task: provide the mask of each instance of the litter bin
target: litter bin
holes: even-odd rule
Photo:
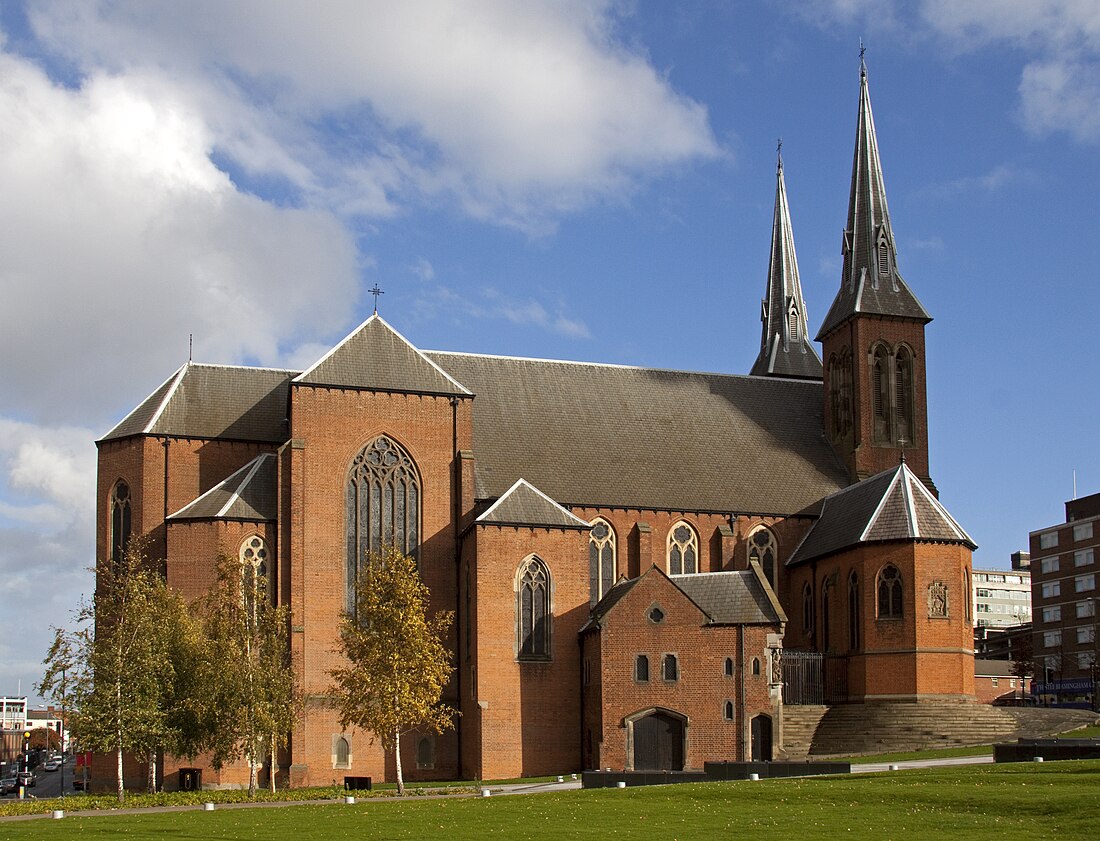
[[[197,791],[201,790],[201,769],[193,768],[181,768],[179,771],[179,791]]]

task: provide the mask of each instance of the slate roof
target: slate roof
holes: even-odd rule
[[[168,520],[219,519],[270,522],[277,520],[277,475],[275,454],[267,453],[257,457],[179,511],[169,516]]]
[[[867,80],[866,67],[861,64],[861,86],[847,225],[843,247],[848,256],[845,262],[847,274],[842,276],[840,288],[817,334],[819,341],[854,314],[860,313],[908,318],[927,323],[931,317],[898,272],[896,244],[892,232]],[[885,239],[889,256],[889,274],[880,276],[877,255],[880,238]]]
[[[498,499],[520,476],[564,506],[593,505],[673,510],[786,514],[797,512],[847,484],[847,473],[823,435],[821,382],[674,371],[599,364],[526,359],[430,351],[425,354],[477,394],[473,407],[477,499]]]
[[[141,434],[178,436],[205,439],[226,439],[281,443],[288,437],[287,419],[289,382],[296,372],[285,370],[188,363],[178,370],[101,439],[105,441]]]
[[[311,367],[294,379],[295,383],[409,393],[468,396],[471,392],[422,353],[375,313]]]
[[[671,576],[671,581],[678,587],[708,615],[712,624],[774,624],[787,621],[776,601],[770,597],[756,574],[751,570],[743,570]]]
[[[787,561],[787,565],[794,565],[841,551],[861,544],[903,540],[960,543],[974,549],[976,544],[910,469],[903,462],[898,467],[875,475],[827,497],[821,504],[819,518]]]
[[[588,622],[582,627],[581,632],[598,625],[633,588],[647,575],[654,574],[664,576],[706,615],[708,624],[775,624],[786,622],[787,618],[774,595],[769,596],[759,572],[748,570],[668,576],[655,566],[635,579],[622,579],[593,607]]]
[[[777,180],[768,279],[761,312],[762,327],[761,350],[750,371],[751,375],[822,379],[823,367],[816,349],[809,341],[807,311],[802,291],[786,192],[782,160],[780,156],[777,165]],[[792,315],[797,323],[798,336],[796,341],[791,342],[790,323]]]
[[[524,480],[520,479],[489,508],[477,518],[476,522],[485,525],[501,525],[545,527],[590,530],[591,524],[577,517]]]

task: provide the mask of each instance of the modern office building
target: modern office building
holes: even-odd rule
[[[1033,617],[1033,641],[1038,693],[1083,701],[1091,700],[1098,661],[1097,616],[1097,553],[1100,546],[1100,493],[1065,502],[1066,522],[1030,532]]]

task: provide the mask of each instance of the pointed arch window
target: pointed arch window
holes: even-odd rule
[[[830,589],[829,580],[825,579],[822,583],[821,592],[822,616],[822,636],[821,651],[828,652],[830,645]]]
[[[347,738],[343,736],[336,736],[333,741],[333,764],[335,768],[349,768],[351,760],[351,751],[350,744]]]
[[[594,605],[611,589],[615,582],[616,560],[616,538],[614,530],[607,521],[599,518],[593,521],[590,533],[589,550],[590,603]]]
[[[903,614],[903,591],[900,571],[894,565],[887,565],[879,573],[876,586],[877,594],[878,619],[901,619]]]
[[[776,586],[776,570],[778,553],[776,539],[771,530],[764,526],[760,526],[751,533],[748,539],[748,560],[758,562],[773,591]]]
[[[828,386],[830,422],[830,430],[834,438],[839,437],[841,433],[840,384],[840,363],[835,354],[830,356],[828,363]]]
[[[890,274],[890,259],[888,241],[884,233],[879,238],[877,249],[878,273],[881,277],[888,277]]]
[[[432,734],[426,734],[419,739],[417,747],[417,769],[434,769],[435,765],[435,741]]]
[[[255,626],[257,619],[257,605],[259,600],[267,597],[268,577],[268,551],[266,543],[261,536],[252,536],[244,541],[239,550],[239,557],[241,568],[242,595],[247,614]]]
[[[670,575],[691,574],[698,572],[698,538],[694,529],[684,521],[680,521],[672,527],[669,533],[667,554],[668,570]]]
[[[350,614],[355,611],[355,580],[368,553],[377,553],[390,546],[416,559],[418,552],[420,501],[420,478],[416,465],[404,448],[388,436],[382,435],[370,443],[353,459],[346,488],[346,608]]]
[[[797,345],[800,341],[799,322],[798,311],[792,302],[788,309],[787,318],[788,323],[787,325],[788,341],[791,346]]]
[[[121,562],[131,535],[131,525],[132,519],[130,490],[128,484],[120,479],[113,487],[110,500],[111,534],[110,544],[111,560],[117,565]]]
[[[520,660],[550,660],[551,620],[551,582],[549,570],[545,563],[535,555],[521,564],[517,572],[517,606],[518,656]]]
[[[913,443],[913,355],[906,346],[900,346],[895,353],[894,367],[895,373],[895,386],[894,390],[895,404],[895,440],[900,444]]]
[[[848,584],[848,614],[849,636],[849,649],[854,651],[860,648],[860,626],[861,618],[859,592],[859,582],[857,573],[853,570],[849,575]]]

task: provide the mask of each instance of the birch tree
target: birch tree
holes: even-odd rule
[[[46,671],[38,690],[44,694],[64,693],[70,711],[71,731],[83,749],[115,755],[117,798],[124,803],[123,755],[128,752],[145,757],[150,765],[149,784],[154,789],[157,748],[175,747],[180,737],[176,712],[181,700],[177,677],[187,669],[179,654],[194,643],[193,628],[180,595],[170,591],[156,569],[145,558],[146,541],[134,538],[118,561],[102,562],[97,570],[97,587],[92,601],[82,604],[77,613],[77,628],[70,632],[58,631],[45,661]]]
[[[268,756],[271,760],[270,787],[273,791],[278,748],[285,746],[300,706],[300,695],[289,660],[288,617],[286,609],[272,604],[265,575],[255,566],[223,553],[217,560],[217,583],[205,601],[203,612],[207,653],[203,669],[205,748],[210,751],[212,764],[216,769],[231,761],[243,759],[249,766],[249,795],[254,797],[258,782],[258,770]]]
[[[440,703],[442,692],[453,671],[451,655],[443,641],[453,617],[451,612],[442,612],[428,618],[429,590],[419,577],[415,561],[394,548],[366,557],[357,580],[355,611],[342,617],[338,650],[348,664],[328,672],[333,681],[330,691],[338,711],[341,727],[355,726],[371,733],[396,759],[398,793],[405,793],[399,741],[403,733],[422,728],[439,733],[453,726],[455,710]]]

